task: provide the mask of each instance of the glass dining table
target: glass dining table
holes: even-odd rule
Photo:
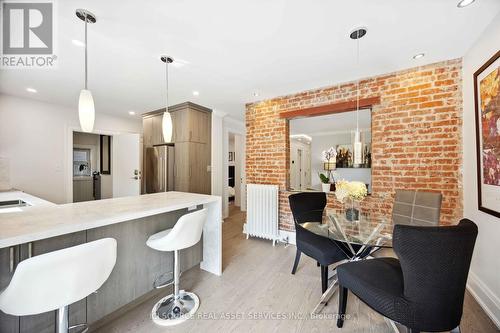
[[[330,286],[323,294],[319,302],[313,310],[314,315],[321,311],[338,288],[338,282],[336,274],[336,267],[341,264],[348,262],[369,259],[373,253],[381,248],[392,248],[392,237],[393,229],[392,218],[380,212],[373,210],[362,209],[356,214],[346,214],[346,211],[341,209],[327,209],[323,215],[323,219],[322,223],[316,222],[306,222],[299,224],[304,228],[316,234],[336,242],[345,254],[347,258],[337,263],[334,268],[329,277]]]

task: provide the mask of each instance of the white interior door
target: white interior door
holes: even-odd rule
[[[240,210],[242,211],[246,211],[246,156],[246,147],[245,136],[239,136],[239,142],[240,152],[239,156],[240,166],[240,180],[241,184],[240,189],[241,193],[240,198],[241,196],[241,203]]]
[[[113,175],[113,197],[135,196],[140,194],[141,179],[140,156],[140,134],[121,134],[112,136],[112,151],[113,158],[111,172]]]

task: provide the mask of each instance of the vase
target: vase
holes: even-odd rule
[[[359,203],[354,200],[350,199],[346,203],[345,211],[346,219],[351,222],[355,221],[359,221]]]
[[[330,183],[322,183],[322,191],[326,193],[329,193],[330,191]]]

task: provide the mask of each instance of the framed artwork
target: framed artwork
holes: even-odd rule
[[[500,51],[499,51],[478,70],[474,74],[474,94],[476,125],[477,167],[478,193],[478,205],[479,210],[500,218]]]
[[[107,175],[111,174],[111,136],[105,135],[100,135],[100,173],[103,174],[107,174]]]

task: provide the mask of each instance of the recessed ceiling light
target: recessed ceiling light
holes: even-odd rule
[[[457,5],[458,8],[462,8],[466,7],[470,5],[474,2],[476,1],[474,0],[461,0]]]
[[[419,59],[425,56],[425,55],[424,53],[420,53],[415,55],[414,54],[413,59]]]
[[[199,92],[198,91],[194,91],[191,93],[195,96],[199,96]]]
[[[254,92],[253,95],[254,97],[258,97],[259,95],[259,93],[258,92]]]
[[[73,39],[72,42],[75,46],[81,47],[85,47],[85,43],[79,40]]]
[[[129,111],[128,114],[133,116],[133,115],[137,114],[133,111]]]
[[[33,88],[26,88],[26,91],[32,93],[37,93],[37,90]]]

